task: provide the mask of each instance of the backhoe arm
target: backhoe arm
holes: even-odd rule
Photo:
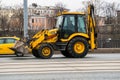
[[[96,48],[96,31],[95,33],[96,24],[94,16],[94,6],[93,5],[89,5],[88,8],[88,33],[90,37],[90,45],[92,50]]]

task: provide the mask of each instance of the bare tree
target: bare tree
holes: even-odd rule
[[[6,36],[6,33],[9,32],[9,15],[7,13],[8,9],[4,7],[2,7],[1,2],[1,0],[0,1],[0,31],[2,31],[1,34],[1,36]],[[5,13],[7,14],[4,14]]]
[[[35,8],[38,6],[37,3],[32,3],[32,6]]]
[[[19,7],[17,8],[16,8],[14,13],[11,18],[11,22],[10,22],[12,30],[18,32],[16,33],[20,33],[17,35],[22,36],[23,34],[23,8]]]
[[[114,3],[110,3],[106,4],[105,8],[106,6],[106,12],[107,24],[116,24],[117,20],[116,22],[117,13],[117,9],[118,10],[120,6],[120,2],[119,4],[117,4],[113,2]]]
[[[66,8],[65,4],[61,3],[63,2],[57,2],[59,3],[55,4],[56,9],[55,13],[58,14],[56,13],[61,12],[65,10]]]
[[[20,8],[18,9],[18,13],[16,13],[16,17],[17,17],[19,22],[18,25],[19,23],[18,27],[21,34],[22,36],[23,30],[23,22],[24,24],[23,20],[24,22],[23,17],[23,10],[24,9]]]
[[[1,35],[5,36],[5,34],[7,26],[7,16],[4,16],[2,14],[0,19],[1,21],[1,29],[3,32],[3,34]]]

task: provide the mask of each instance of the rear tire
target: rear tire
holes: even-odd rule
[[[68,43],[67,50],[70,55],[75,58],[82,58],[86,56],[89,50],[89,46],[88,42],[85,38],[79,37],[75,37],[77,38],[74,38]]]
[[[49,44],[41,44],[39,50],[38,49],[38,53],[40,57],[40,58],[44,59],[48,59],[52,57],[54,52],[52,46]]]

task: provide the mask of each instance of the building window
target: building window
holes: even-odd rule
[[[39,18],[37,18],[37,23],[39,23]]]
[[[35,20],[36,24],[37,22],[37,17]]]
[[[43,12],[46,13],[46,11]]]
[[[32,19],[32,23],[34,23],[34,19]]]

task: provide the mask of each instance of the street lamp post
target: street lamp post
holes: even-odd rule
[[[27,4],[27,0],[24,0],[24,38],[27,38],[28,36],[28,13]]]

